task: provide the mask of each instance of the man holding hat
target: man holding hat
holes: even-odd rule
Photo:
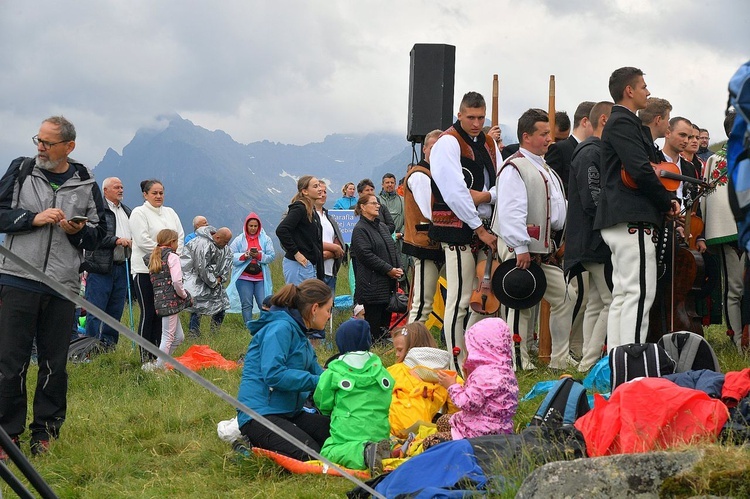
[[[508,158],[501,168],[498,176],[496,213],[493,219],[493,231],[498,234],[498,254],[502,261],[514,259],[516,268],[525,270],[534,265],[540,266],[546,278],[546,289],[543,296],[551,305],[550,329],[552,341],[552,352],[549,367],[556,369],[566,369],[569,346],[569,337],[573,307],[576,297],[575,291],[566,287],[562,270],[555,264],[555,247],[553,241],[555,233],[564,229],[567,208],[561,178],[545,162],[543,157],[551,141],[549,120],[546,112],[540,109],[529,109],[519,118],[518,125],[519,151]],[[533,370],[534,366],[529,357],[527,345],[528,324],[532,313],[529,308],[511,308],[506,299],[504,313],[516,339],[520,341],[521,362],[515,359],[515,366]],[[532,307],[534,303],[521,303],[525,307]]]

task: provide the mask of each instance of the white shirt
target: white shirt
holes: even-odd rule
[[[120,203],[116,205],[111,201],[105,197],[105,198],[110,210],[114,213],[116,221],[115,234],[117,238],[131,239],[131,235],[128,216]],[[124,248],[119,245],[114,248],[113,258],[115,262],[121,262],[125,260],[125,255]]]
[[[675,163],[681,170],[680,159],[679,155],[676,160],[669,157],[662,149],[662,152],[667,162]],[[676,191],[676,195],[679,199],[681,204],[683,199],[683,182],[680,182],[677,190]]]
[[[528,199],[525,185],[516,168],[506,167],[501,172],[497,180],[498,212],[495,223],[500,236],[508,247],[513,248],[517,254],[528,253],[528,246],[530,240],[527,230]],[[558,231],[564,228],[567,210],[567,204],[563,192],[563,188],[557,176],[553,174],[541,156],[536,155],[523,148],[519,148],[519,152],[532,163],[541,174],[546,178],[550,196],[550,225],[552,230]]]
[[[485,169],[485,175],[483,192],[490,191],[491,201],[475,207],[469,190],[466,185],[460,160],[461,156],[460,146],[456,138],[451,135],[445,134],[440,137],[431,150],[430,159],[432,178],[437,186],[445,202],[456,215],[473,230],[477,229],[482,223],[481,218],[489,219],[492,215],[493,206],[496,201],[497,197],[495,188],[488,189],[489,179]],[[495,144],[497,158],[501,157],[500,153]]]
[[[431,221],[431,203],[432,195],[430,178],[425,174],[420,172],[416,172],[409,176],[407,183],[407,186],[413,194],[414,199],[422,214],[426,219]]]
[[[322,228],[322,241],[325,243],[333,243],[334,241],[335,233],[332,225],[321,209],[318,213]],[[334,258],[324,259],[324,269],[325,275],[329,276],[333,275]]]

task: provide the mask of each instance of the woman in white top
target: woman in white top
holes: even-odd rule
[[[129,222],[133,243],[131,263],[131,271],[134,277],[134,290],[141,309],[138,334],[158,347],[161,336],[161,317],[157,316],[155,311],[153,290],[150,278],[147,260],[156,244],[157,234],[163,229],[172,229],[178,233],[178,242],[177,255],[181,254],[183,246],[184,232],[179,218],[173,209],[163,206],[164,196],[164,186],[159,180],[151,179],[142,181],[140,185],[145,200],[143,204],[133,209]],[[141,362],[145,363],[154,359],[154,356],[141,349]]]

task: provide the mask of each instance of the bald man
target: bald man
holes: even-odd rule
[[[119,321],[122,315],[127,297],[128,279],[126,260],[129,258],[132,241],[129,225],[130,208],[122,203],[124,188],[119,178],[110,177],[103,180],[102,187],[105,200],[105,216],[107,227],[107,234],[95,251],[84,251],[85,260],[80,269],[88,272],[85,298],[114,318]],[[119,333],[89,312],[86,317],[85,335],[99,339],[107,350],[113,350],[118,343]]]
[[[208,225],[196,229],[196,237],[186,244],[181,259],[185,289],[193,296],[194,302],[192,307],[185,310],[192,312],[189,328],[189,335],[195,338],[200,336],[200,315],[211,315],[211,332],[217,332],[223,322],[225,311],[229,306],[229,300],[223,285],[229,280],[232,263],[232,254],[228,246],[232,236],[231,231],[225,227],[217,229]]]

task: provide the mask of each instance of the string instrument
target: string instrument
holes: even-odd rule
[[[470,300],[470,307],[475,312],[487,315],[496,313],[500,306],[500,302],[495,296],[491,288],[492,276],[500,263],[494,257],[492,250],[489,248],[486,260],[478,262],[476,269],[477,277],[479,281],[477,288],[472,293]]]
[[[654,172],[667,191],[675,191],[679,188],[680,182],[701,183],[703,182],[689,176],[682,175],[680,167],[677,164],[669,162],[662,162],[658,164],[651,163]],[[631,189],[638,189],[638,185],[623,166],[621,169],[621,179],[625,186]]]

